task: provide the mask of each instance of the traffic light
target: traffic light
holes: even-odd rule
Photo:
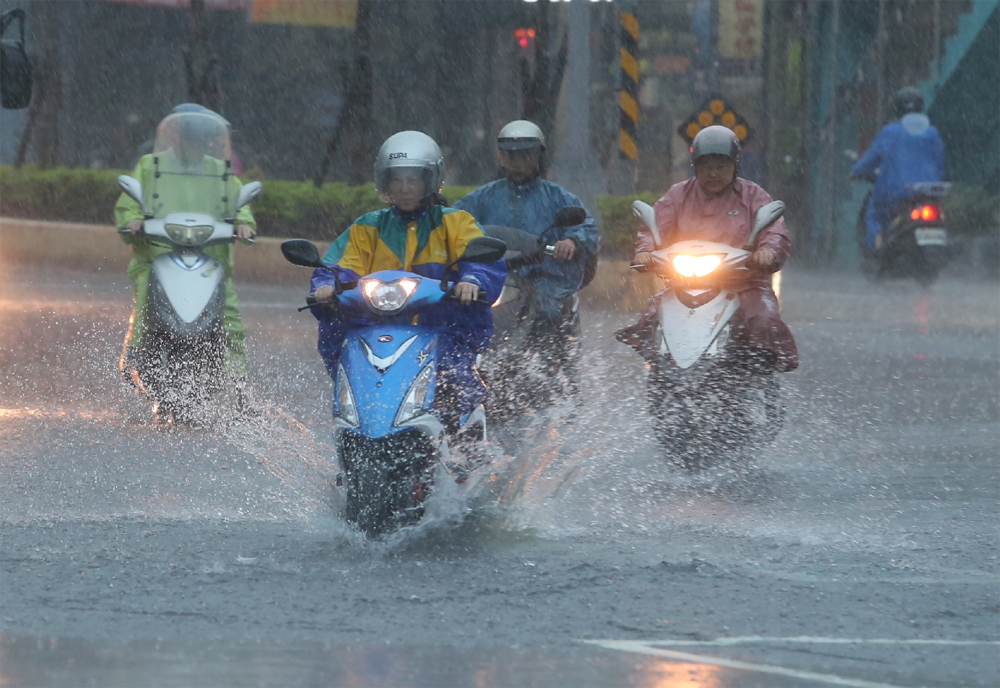
[[[535,40],[537,33],[535,28],[520,27],[516,29],[514,36],[518,48],[526,52],[532,52],[534,48]]]

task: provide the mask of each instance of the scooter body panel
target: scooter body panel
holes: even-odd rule
[[[739,308],[740,304],[739,296],[734,293],[722,291],[709,302],[697,308],[691,308],[681,302],[675,290],[669,290],[663,297],[659,305],[658,316],[662,336],[661,353],[669,353],[679,368],[686,369],[695,364],[708,350]]]
[[[153,262],[152,271],[171,307],[181,322],[189,325],[195,322],[203,313],[220,287],[224,288],[225,269],[218,261],[201,252],[183,252],[176,251],[156,257]]]
[[[400,407],[410,387],[425,367],[430,366],[436,371],[438,352],[437,344],[439,332],[435,329],[387,324],[375,324],[370,326],[351,331],[347,336],[340,358],[340,364],[351,387],[359,418],[359,426],[350,430],[370,438],[385,437],[412,428],[412,424],[395,425],[395,420]],[[425,408],[431,413],[434,400],[434,380],[426,397]],[[341,396],[338,388],[337,399]]]

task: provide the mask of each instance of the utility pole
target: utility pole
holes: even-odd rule
[[[577,2],[570,5],[569,42],[565,93],[567,118],[565,143],[557,149],[552,165],[552,177],[578,196],[593,216],[597,217],[596,196],[607,192],[600,160],[590,143],[590,18],[591,6],[589,2]]]
[[[878,0],[878,18],[876,42],[876,97],[877,101],[876,110],[876,130],[882,127],[884,120],[885,86],[885,73],[884,56],[886,40],[885,15],[885,0]]]
[[[620,120],[619,135],[619,159],[621,167],[616,186],[619,193],[635,193],[638,183],[638,149],[639,103],[639,34],[640,26],[634,5],[626,5],[621,9],[620,54],[620,69],[621,87],[619,97]]]
[[[835,177],[836,163],[837,90],[837,78],[838,74],[837,63],[838,39],[840,24],[840,0],[832,0],[831,5],[831,29],[829,39],[827,61],[828,70],[827,74],[830,86],[830,97],[827,112],[827,121],[824,130],[823,186],[826,196],[824,211],[824,236],[821,256],[825,260],[832,259],[835,239],[835,213],[836,197],[835,190],[837,186]]]

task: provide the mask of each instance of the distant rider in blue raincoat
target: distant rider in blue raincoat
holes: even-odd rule
[[[443,277],[446,265],[461,257],[470,240],[486,235],[471,214],[436,204],[444,177],[444,158],[436,142],[422,132],[402,131],[385,140],[375,163],[375,185],[381,199],[392,206],[360,217],[333,244],[322,259],[333,271],[318,269],[313,272],[311,294],[319,302],[335,303],[336,281],[353,282],[368,274],[383,270],[405,270],[437,281]],[[442,416],[452,431],[457,418],[485,401],[486,389],[474,366],[476,355],[486,349],[492,335],[492,315],[489,307],[474,303],[480,290],[485,291],[488,304],[498,299],[507,273],[504,260],[493,263],[460,263],[450,270],[456,301],[443,301],[432,311],[420,315],[420,325],[445,328],[449,336],[439,337],[438,380],[437,397],[442,400]],[[329,373],[335,380],[339,356],[347,331],[368,324],[358,316],[345,316],[334,308],[312,309],[320,323],[318,348]]]
[[[497,138],[498,156],[506,177],[479,188],[455,203],[453,207],[470,212],[481,225],[497,225],[517,228],[540,237],[555,246],[554,255],[545,257],[541,263],[520,268],[521,276],[530,277],[534,284],[539,315],[533,326],[534,335],[540,337],[559,335],[562,322],[561,305],[564,299],[582,288],[588,260],[596,255],[599,245],[598,230],[589,212],[584,223],[570,227],[552,227],[557,211],[566,206],[582,206],[580,199],[555,183],[542,179],[545,138],[540,128],[532,122],[519,120],[511,122],[502,128]]]
[[[944,150],[940,134],[923,112],[924,100],[917,89],[909,87],[900,90],[894,97],[894,106],[898,120],[887,125],[881,130],[865,153],[852,169],[851,178],[866,179],[878,171],[878,176],[866,216],[868,246],[877,250],[881,248],[882,241],[881,232],[892,219],[892,212],[898,202],[909,195],[905,188],[908,184],[942,181],[944,167]]]

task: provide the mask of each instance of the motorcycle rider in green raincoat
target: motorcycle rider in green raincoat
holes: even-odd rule
[[[158,218],[177,211],[203,212],[219,219],[229,218],[243,183],[231,172],[230,126],[224,118],[200,105],[185,104],[177,106],[158,126],[154,153],[142,156],[131,175],[142,183],[146,204],[153,216]],[[128,266],[128,273],[135,285],[134,306],[121,363],[122,374],[137,383],[138,358],[146,331],[148,284],[153,260],[171,249],[153,245],[142,232],[144,216],[139,204],[123,192],[114,208],[115,226],[129,231],[120,235],[123,241],[132,247],[133,254]],[[237,296],[232,281],[234,262],[233,244],[205,247],[206,253],[220,262],[225,270],[225,296],[224,329],[226,337],[225,366],[227,373],[244,386],[248,368],[245,345],[245,326],[240,315]],[[256,223],[248,204],[236,213],[235,231],[240,239],[249,240],[256,234]]]

